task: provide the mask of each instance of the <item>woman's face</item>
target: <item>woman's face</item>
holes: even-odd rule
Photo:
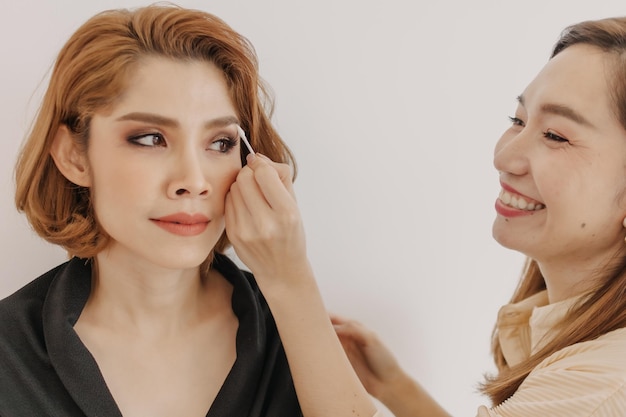
[[[139,266],[144,262],[171,269],[195,268],[204,261],[224,230],[224,208],[225,196],[241,167],[240,152],[236,127],[238,115],[228,93],[226,81],[220,70],[210,63],[199,61],[180,61],[151,57],[141,61],[119,101],[111,109],[95,114],[91,122],[87,155],[93,204],[98,221],[112,239],[104,254]]]
[[[517,250],[540,262],[564,262],[573,265],[599,266],[624,245],[622,221],[626,215],[626,205],[624,199],[626,184],[626,132],[617,120],[608,81],[612,75],[612,62],[609,55],[589,45],[576,45],[566,49],[548,62],[519,98],[519,103],[510,127],[496,144],[494,163],[499,172],[502,191],[496,203],[497,214],[493,227],[493,234],[496,240],[504,246]]]

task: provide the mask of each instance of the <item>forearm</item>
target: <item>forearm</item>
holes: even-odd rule
[[[298,281],[298,284],[272,291],[265,294],[275,319],[285,350],[304,417],[328,416],[371,417],[375,412],[375,407],[369,395],[364,389],[346,356],[333,328],[322,300],[319,290],[310,272],[304,272],[311,276]]]
[[[379,399],[396,417],[451,417],[416,381],[406,374],[403,373],[392,382],[390,382]]]

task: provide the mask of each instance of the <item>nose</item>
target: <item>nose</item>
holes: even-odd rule
[[[174,199],[184,197],[200,197],[205,198],[209,196],[211,192],[211,186],[208,180],[208,175],[206,171],[206,164],[202,163],[200,154],[188,149],[173,158],[171,170],[172,174],[167,187],[167,191],[168,197]]]
[[[529,172],[530,167],[528,155],[531,141],[530,133],[525,127],[522,131],[517,132],[510,129],[505,132],[498,141],[494,150],[494,166],[498,171],[520,176]]]

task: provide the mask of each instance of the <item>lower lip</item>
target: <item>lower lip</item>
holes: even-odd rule
[[[538,210],[524,210],[516,209],[506,205],[504,205],[500,199],[496,199],[495,206],[496,212],[501,215],[508,218],[525,216],[534,215]]]
[[[176,235],[183,236],[193,236],[198,235],[204,232],[208,226],[208,222],[197,223],[191,224],[183,224],[171,222],[162,221],[158,220],[152,220],[156,225],[169,232]]]

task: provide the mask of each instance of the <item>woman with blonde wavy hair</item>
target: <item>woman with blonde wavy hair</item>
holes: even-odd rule
[[[347,360],[326,313],[307,258],[303,229],[291,186],[295,171],[291,154],[270,123],[271,102],[259,77],[255,53],[249,42],[214,15],[171,5],[152,6],[131,10],[109,10],[92,17],[71,36],[58,55],[41,107],[22,149],[16,168],[16,203],[39,236],[66,249],[71,258],[0,302],[0,415],[8,417],[59,416],[186,416],[337,416],[373,415],[374,407]],[[223,252],[231,244],[250,271],[240,269]],[[247,135],[256,154],[241,144]]]
[[[492,407],[479,407],[478,416],[522,417],[535,416],[566,417],[621,417],[626,415],[626,136],[626,18],[609,18],[583,22],[566,28],[553,50],[551,59],[517,99],[518,104],[509,129],[504,133],[495,147],[494,164],[499,174],[501,191],[495,203],[496,217],[493,226],[493,237],[502,245],[527,255],[528,259],[523,275],[510,303],[500,310],[493,335],[493,352],[498,373],[486,378],[480,389],[491,399]],[[383,402],[397,417],[448,416],[447,412],[414,380],[404,371],[376,335],[358,322],[335,316],[336,329],[355,368],[368,391]]]

